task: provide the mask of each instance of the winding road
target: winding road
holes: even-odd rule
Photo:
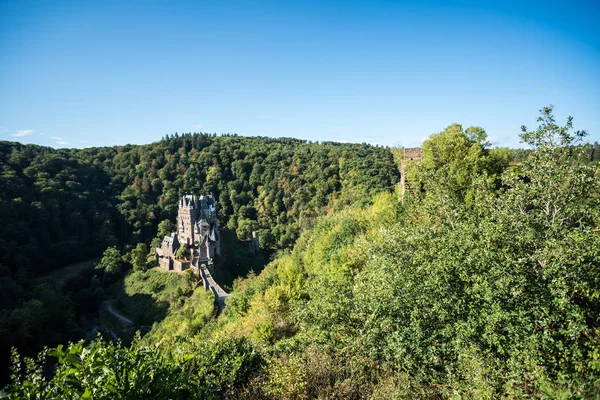
[[[135,324],[131,320],[114,310],[112,304],[113,300],[108,300],[103,303],[106,305],[108,311],[120,320],[122,323],[131,325]]]

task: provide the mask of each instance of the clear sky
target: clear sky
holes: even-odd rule
[[[452,123],[483,126],[494,143],[516,147],[521,124],[534,127],[539,108],[552,103],[561,122],[571,113],[577,128],[589,130],[591,142],[600,140],[600,1],[472,1],[248,1],[55,1],[0,0],[0,139],[63,147],[77,147],[152,142],[175,132],[209,132],[357,142],[412,146]]]

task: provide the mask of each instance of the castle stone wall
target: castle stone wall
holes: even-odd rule
[[[173,270],[179,272],[181,272],[185,270],[190,268],[190,262],[188,261],[173,259]]]

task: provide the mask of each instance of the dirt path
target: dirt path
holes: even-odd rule
[[[133,321],[124,316],[113,309],[112,300],[108,300],[103,303],[107,306],[107,310],[116,317],[123,323],[125,324],[134,325]]]

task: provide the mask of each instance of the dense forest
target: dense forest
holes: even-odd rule
[[[251,231],[260,229],[269,245],[290,246],[303,228],[310,225],[313,217],[363,198],[367,203],[370,193],[391,189],[398,179],[399,174],[387,149],[368,145],[329,143],[318,144],[294,139],[253,138],[196,134],[166,136],[162,141],[150,145],[61,150],[0,141],[0,162],[2,166],[0,202],[0,216],[4,222],[0,229],[0,263],[14,273],[35,275],[59,266],[100,254],[107,246],[149,242],[156,235],[159,222],[174,219],[178,198],[185,193],[213,193],[218,200],[220,224],[236,231],[240,238],[248,239]]]
[[[313,224],[314,217],[354,202],[369,203],[372,193],[390,190],[399,179],[399,173],[388,150],[382,147],[358,144],[314,143],[293,139],[249,138],[232,135],[176,134],[149,145],[78,149],[58,149],[0,141],[0,220],[0,339],[0,366],[6,366],[10,345],[28,353],[40,350],[43,345],[54,345],[83,337],[80,318],[99,307],[109,287],[119,276],[118,272],[127,266],[120,259],[120,251],[130,256],[124,260],[133,264],[146,253],[157,237],[168,233],[174,221],[178,198],[185,193],[213,193],[217,198],[220,224],[243,240],[248,239],[252,230],[259,230],[262,244],[265,248],[286,248],[293,244],[300,232]],[[39,279],[60,267],[101,256],[106,249],[114,246],[110,268],[87,268],[56,283]],[[238,251],[235,261],[257,264]],[[0,383],[5,381],[7,368],[2,368]]]
[[[13,144],[3,144],[5,225],[1,236],[11,257],[4,255],[2,285],[17,294],[2,300],[3,317],[17,321],[36,307],[46,307],[47,286],[34,285],[29,278],[61,264],[41,261],[46,253],[60,257],[64,248],[73,250],[71,262],[104,252],[98,273],[87,278],[103,288],[108,263],[122,254],[110,246],[149,243],[156,237],[161,222],[173,218],[177,197],[186,192],[212,192],[218,196],[221,223],[245,240],[253,229],[262,230],[263,245],[281,250],[263,270],[235,280],[225,311],[216,318],[213,306],[193,276],[162,283],[160,273],[138,269],[125,277],[123,303],[142,295],[164,299],[173,293],[168,314],[130,344],[105,339],[63,345],[41,352],[37,358],[24,358],[14,352],[11,382],[3,391],[12,397],[71,398],[473,398],[521,397],[544,398],[594,398],[600,391],[600,151],[598,145],[580,145],[586,133],[573,131],[571,118],[564,127],[554,121],[552,106],[542,109],[537,130],[523,129],[520,140],[532,150],[491,149],[481,128],[452,125],[423,143],[424,158],[407,169],[412,188],[402,199],[395,187],[399,174],[391,149],[365,145],[317,144],[294,140],[187,135],[167,138],[153,145],[79,150],[57,150]],[[12,334],[3,327],[3,341]],[[48,377],[48,360],[55,372]]]

